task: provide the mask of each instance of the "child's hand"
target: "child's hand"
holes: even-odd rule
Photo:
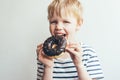
[[[66,50],[70,55],[75,65],[75,66],[79,66],[82,65],[82,52],[81,48],[80,43],[70,43],[66,48]]]
[[[41,44],[37,46],[37,51],[36,49],[38,60],[41,62],[46,66],[44,67],[53,67],[54,63],[53,58],[50,58],[45,55],[42,48],[43,48],[43,44]]]

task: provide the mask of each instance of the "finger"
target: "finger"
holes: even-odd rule
[[[37,52],[37,58],[41,61],[42,58],[41,49],[38,54]]]
[[[41,49],[40,57],[42,57],[43,59],[43,57],[50,60],[55,59],[53,57],[47,56]]]
[[[70,47],[76,47],[81,45],[78,43],[71,43],[67,46]]]
[[[67,48],[70,48],[76,51],[80,51],[81,46],[79,45],[81,44],[69,44],[71,45],[67,46]]]
[[[44,45],[40,44],[38,45],[37,46],[36,53],[38,54],[40,52],[40,48],[41,50],[43,46]]]
[[[42,45],[44,44],[41,44],[37,45],[37,48],[44,46]]]
[[[37,47],[36,52],[39,52],[40,49],[42,49],[41,45],[40,47]]]
[[[37,57],[39,55],[40,49],[37,48],[36,51]]]
[[[81,50],[81,49],[77,47],[77,48],[74,49],[75,51],[80,52]]]
[[[43,50],[41,49],[40,48],[37,54],[37,55],[40,59],[41,56],[43,56]]]
[[[73,49],[69,48],[66,48],[66,51],[71,54],[76,54],[77,52]]]
[[[43,49],[40,47],[36,49],[37,56],[43,52]]]

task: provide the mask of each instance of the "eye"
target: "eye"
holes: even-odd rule
[[[50,24],[57,24],[59,22],[56,20],[52,20],[54,21],[50,21]]]
[[[64,21],[62,22],[64,23],[69,23],[71,22],[66,20]]]

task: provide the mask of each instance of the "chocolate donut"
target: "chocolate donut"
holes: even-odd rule
[[[43,49],[44,53],[48,56],[58,56],[63,52],[65,52],[65,50],[67,42],[64,36],[52,36],[50,37],[46,40],[45,41],[43,44]]]

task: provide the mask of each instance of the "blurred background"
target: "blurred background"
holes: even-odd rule
[[[49,36],[50,36],[49,31],[47,17],[47,7],[51,0],[0,0],[0,80],[36,80],[37,69],[36,54],[36,46],[41,43]],[[119,37],[120,31],[120,9],[119,0],[81,0],[82,3],[84,8],[84,23],[81,28],[80,32],[78,32],[78,39],[83,42],[86,43],[91,46],[94,47],[100,59],[102,66],[104,72],[105,80],[118,80],[119,78],[119,72],[120,62],[119,64],[120,58],[120,51],[119,47],[120,43],[120,35]]]

